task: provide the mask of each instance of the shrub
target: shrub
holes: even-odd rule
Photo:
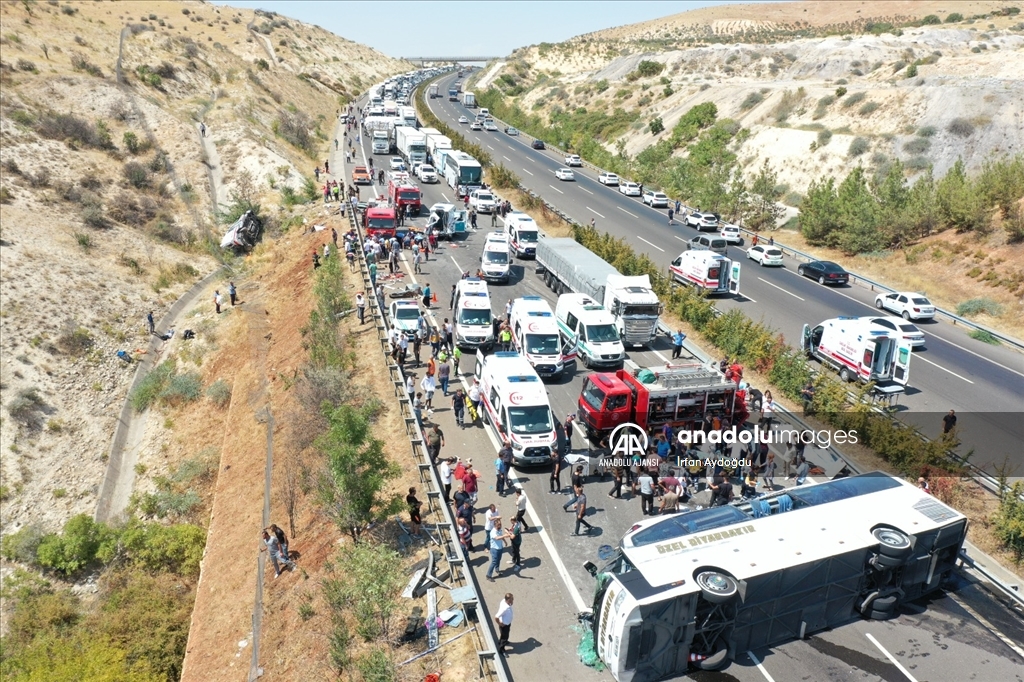
[[[41,527],[34,523],[30,523],[13,533],[7,533],[0,540],[0,556],[10,561],[15,561],[27,564],[35,564],[37,559],[37,550],[45,535]]]
[[[0,186],[0,204],[10,204],[13,199],[13,193],[6,187]]]
[[[881,106],[876,102],[870,101],[862,105],[858,111],[859,115],[864,116],[868,115],[872,113],[877,110]]]
[[[759,92],[750,92],[740,105],[740,110],[745,111],[750,110],[759,104],[764,101],[764,96]]]
[[[1024,484],[1016,482],[1010,492],[1003,493],[999,510],[993,519],[996,535],[1002,543],[1014,556],[1015,562],[1019,564],[1024,558],[1024,503],[1019,499],[1024,493]]]
[[[314,127],[308,115],[301,111],[291,112],[281,108],[273,126],[274,131],[292,145],[310,154],[315,153],[315,143],[310,131]]]
[[[123,143],[128,152],[134,155],[138,153],[140,149],[140,142],[136,134],[131,131],[125,131],[123,135]]]
[[[158,206],[154,200],[149,197],[135,195],[126,191],[122,191],[111,200],[108,210],[109,216],[115,220],[124,224],[137,227],[144,225],[154,218],[157,214]],[[142,168],[143,172],[149,173]]]
[[[920,137],[926,138],[930,138],[936,134],[937,130],[934,126],[923,126],[919,128],[916,134]]]
[[[925,16],[922,20],[922,25],[934,25],[943,23],[938,15],[930,14]]]
[[[254,62],[256,66],[260,70],[269,70],[269,64],[264,58],[259,58]]]
[[[217,407],[224,408],[230,401],[232,392],[229,384],[221,379],[219,379],[208,387],[206,394]]]
[[[660,116],[656,118],[649,122],[649,129],[652,135],[657,135],[665,130],[664,124]]]
[[[102,77],[103,73],[101,69],[87,60],[81,53],[73,53],[71,57],[71,64],[74,70],[83,71],[95,77]],[[84,40],[83,42],[79,44],[84,44]]]
[[[863,101],[866,97],[866,93],[862,92],[858,92],[850,95],[842,102],[842,107],[847,109],[852,107],[858,104]]]
[[[39,188],[48,187],[50,183],[50,169],[46,166],[39,167],[35,173],[26,173],[24,176],[31,188]]]
[[[968,333],[969,337],[990,345],[1002,345],[998,338],[993,335],[989,332],[981,329],[975,329]]]
[[[848,154],[851,157],[857,157],[865,153],[869,150],[870,146],[869,140],[863,137],[856,137],[851,142],[849,147]]]
[[[487,170],[489,181],[495,187],[501,189],[511,189],[518,188],[520,184],[520,179],[512,170],[507,168],[502,163],[497,166],[493,166]]]
[[[38,427],[41,420],[41,412],[47,406],[35,387],[20,390],[15,398],[8,402],[7,410],[12,419],[24,426],[31,428]]]
[[[65,325],[64,329],[57,339],[57,346],[67,354],[79,357],[86,354],[91,349],[95,343],[89,331],[73,322],[70,322]]]
[[[130,562],[148,571],[168,571],[187,577],[198,575],[200,563],[205,545],[205,531],[200,527],[188,524],[180,524],[167,526],[157,523],[149,523],[135,522],[128,525],[121,533],[121,551]]]
[[[80,571],[95,561],[100,550],[110,551],[104,546],[110,542],[112,533],[105,525],[96,522],[87,514],[80,514],[68,520],[60,534],[50,534],[43,537],[37,549],[37,558],[40,565],[70,576]]]
[[[130,398],[133,407],[138,413],[147,409],[156,401],[175,372],[174,362],[168,360],[155,367],[143,378],[132,392]]]
[[[833,135],[833,134],[829,129],[825,129],[818,132],[817,137],[817,145],[820,147],[827,145],[830,141]]]
[[[963,15],[958,12],[948,14],[945,20],[945,23],[955,23],[963,21]]]
[[[903,146],[903,150],[912,154],[923,154],[929,151],[931,142],[927,137],[918,137],[908,141]]]
[[[970,121],[964,118],[959,117],[953,119],[947,126],[947,131],[955,136],[965,138],[971,136],[974,131],[974,126]]]
[[[177,406],[197,400],[202,394],[202,381],[199,373],[189,372],[184,374],[173,374],[159,396],[162,402],[169,405]]]
[[[149,187],[150,183],[150,174],[147,168],[143,165],[135,161],[130,161],[123,166],[123,174],[130,185],[138,189]]]
[[[1003,311],[1003,306],[999,303],[991,299],[985,298],[976,298],[960,303],[957,307],[957,315],[964,317],[971,317],[980,314],[985,314],[996,317],[1002,315]]]
[[[907,69],[904,75],[905,78],[915,78],[918,74],[918,66],[916,63],[912,63]]]
[[[846,95],[847,91],[846,87],[838,87],[835,92],[835,99],[840,99]],[[826,98],[821,98],[824,99]],[[820,100],[819,103],[820,105]]]
[[[21,58],[19,58],[16,63],[17,68],[22,71],[35,72],[37,71],[35,64],[29,60]]]
[[[905,164],[904,164],[907,169],[913,171],[922,171],[928,169],[932,165],[929,159],[924,156],[914,156],[907,160]]]

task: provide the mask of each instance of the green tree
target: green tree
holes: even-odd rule
[[[657,135],[665,130],[664,124],[661,117],[657,117],[649,123],[649,129],[652,135]]]
[[[954,165],[936,185],[935,196],[939,214],[943,222],[961,232],[977,231],[983,232],[988,230],[988,212],[984,204],[984,199],[968,178],[962,159],[958,159]]]
[[[1019,501],[1024,492],[1024,484],[1016,482],[1011,491],[1003,494],[999,510],[995,516],[994,523],[996,535],[1006,548],[1013,553],[1016,562],[1020,563],[1024,558],[1024,502]]]
[[[777,191],[778,179],[777,174],[765,158],[760,170],[753,180],[746,195],[746,206],[748,210],[745,216],[747,226],[755,230],[769,229],[774,230],[785,209],[778,203],[781,193]]]
[[[67,520],[61,534],[52,534],[44,537],[37,549],[37,556],[40,565],[68,575],[73,574],[83,569],[95,560],[102,547],[108,546],[115,539],[111,531],[103,524],[95,522],[89,515],[81,514]]]
[[[889,167],[884,175],[874,185],[873,190],[878,203],[879,215],[884,217],[881,224],[890,244],[901,244],[913,237],[916,231],[915,219],[909,207],[911,191],[904,176],[904,165],[897,158]]]
[[[347,545],[343,547],[330,571],[330,577],[324,580],[323,588],[326,601],[334,611],[353,610],[357,623],[356,630],[365,640],[381,639],[385,641],[389,639],[391,618],[397,607],[403,580],[402,557],[385,545],[372,542],[362,542]]]
[[[838,214],[838,199],[834,178],[830,177],[823,181],[817,180],[811,182],[808,188],[806,196],[801,204],[801,212],[799,218],[799,224],[801,232],[811,245],[835,245],[835,232],[839,229]]]
[[[357,408],[350,405],[341,405],[328,415],[329,429],[315,442],[327,459],[327,469],[319,476],[317,488],[319,502],[343,532],[349,532],[355,541],[359,540],[362,530],[371,522],[384,518],[402,508],[398,495],[389,495],[386,489],[389,483],[401,474],[400,468],[388,460],[381,440],[371,435],[372,421],[378,408],[374,404]]]
[[[879,218],[878,203],[868,187],[866,171],[859,165],[846,177],[837,190],[837,201],[839,230],[837,245],[849,254],[863,253],[877,250],[883,246],[882,239],[878,226]]]
[[[314,368],[345,367],[345,360],[343,339],[340,333],[337,315],[351,308],[351,301],[344,287],[341,271],[341,258],[327,258],[315,273],[314,290],[315,308],[311,311],[309,321],[303,328],[304,345],[309,353],[309,362]]]

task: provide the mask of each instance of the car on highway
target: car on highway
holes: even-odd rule
[[[707,250],[724,255],[727,255],[727,242],[722,238],[717,235],[697,235],[687,242],[688,250]]]
[[[469,123],[468,117],[464,116],[460,116],[458,119],[458,123],[461,124],[465,124]]]
[[[607,186],[618,186],[620,182],[619,175],[605,171],[601,171],[598,176],[598,182]]]
[[[668,208],[668,197],[663,193],[648,189],[643,192],[642,199],[643,203],[655,208]]]
[[[402,171],[406,170],[405,164],[403,159],[399,157],[392,157],[390,160],[390,169],[396,171]]]
[[[740,228],[732,225],[722,226],[718,233],[727,243],[734,244],[743,245],[744,241]]]
[[[488,190],[481,189],[471,192],[469,200],[469,205],[479,213],[490,213],[496,209],[496,200],[493,194]]]
[[[802,276],[817,280],[821,284],[844,285],[848,283],[849,275],[842,267],[835,263],[830,261],[813,261],[799,265],[797,269],[797,273]]]
[[[471,130],[476,131],[481,131],[483,128],[483,124],[479,121],[474,121],[470,126]]]
[[[352,172],[352,178],[353,184],[372,184],[372,180],[366,166],[356,166]]]
[[[411,339],[415,338],[418,327],[418,320],[420,316],[419,303],[415,300],[397,300],[392,302],[389,308],[389,315],[392,326],[396,328]]]
[[[510,126],[507,126],[504,130],[505,133],[510,136],[517,136],[519,135],[519,131],[515,128]]]
[[[568,168],[563,167],[556,170],[555,173],[555,177],[561,181],[575,181],[575,176],[572,170]]]
[[[875,306],[880,309],[887,310],[901,316],[906,320],[934,319],[936,308],[926,296],[913,292],[894,292],[887,294],[879,294],[875,300]]]
[[[542,140],[538,139],[534,139],[531,144],[531,147],[536,150],[545,150],[545,144]]]
[[[582,167],[583,163],[581,157],[573,154],[574,155],[566,155],[564,159],[565,165],[569,167]]]
[[[708,212],[694,212],[686,216],[686,224],[700,231],[706,230],[715,231],[719,228],[719,218],[716,214]]]
[[[869,320],[873,323],[886,329],[897,333],[914,348],[919,348],[924,346],[926,341],[924,333],[915,325],[898,317],[892,316],[882,316],[880,317],[868,317],[862,318]]]
[[[783,252],[776,247],[765,245],[756,245],[746,251],[748,258],[757,262],[762,266],[783,266]]]
[[[483,125],[485,130],[489,132],[497,132],[498,128],[492,119],[486,119]]]
[[[420,164],[417,169],[417,175],[422,182],[430,184],[438,182],[438,176],[434,167],[427,164]]]
[[[623,182],[618,185],[618,191],[622,194],[628,196],[635,196],[639,197],[641,194],[640,186],[636,183],[630,182]]]

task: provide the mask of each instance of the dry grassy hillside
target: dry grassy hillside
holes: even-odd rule
[[[112,434],[133,369],[114,356],[116,351],[146,346],[145,313],[152,308],[158,321],[183,291],[216,268],[220,253],[207,239],[219,236],[209,189],[211,178],[218,186],[221,206],[237,191],[257,198],[273,219],[282,184],[297,188],[326,152],[338,108],[367,85],[410,66],[324,31],[283,17],[197,2],[52,2],[1,3],[0,97],[0,263],[0,336],[2,405],[0,494],[5,532],[32,521],[54,530],[72,514],[94,511]],[[190,362],[196,366],[217,342],[211,310],[187,322],[201,334]],[[173,425],[150,423],[146,441],[157,452]],[[197,126],[201,119],[208,126],[205,151]]]

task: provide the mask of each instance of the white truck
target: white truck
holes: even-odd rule
[[[802,332],[802,348],[805,353],[838,371],[841,379],[848,382],[856,380],[862,382],[893,383],[906,386],[909,379],[909,366],[912,348],[910,342],[896,332],[880,326],[865,318],[841,317],[827,320],[814,327],[804,324]]]
[[[438,97],[439,91],[439,87],[436,83],[430,85],[428,89],[428,95],[430,99],[434,99],[434,98]]]
[[[497,433],[499,440],[508,441],[512,449],[513,464],[517,466],[542,466],[550,463],[552,451],[557,447],[558,438],[555,429],[555,420],[549,402],[546,388],[537,373],[527,360],[515,352],[498,352],[488,355],[478,350],[476,357],[476,373],[480,382],[481,410],[485,419]]]
[[[471,92],[464,92],[463,95],[463,103],[465,107],[470,108],[474,108],[477,106],[475,96],[475,94]]]
[[[395,128],[395,142],[398,153],[404,157],[408,163],[410,168],[415,164],[425,162],[427,150],[426,145],[426,136],[419,132],[413,128],[405,126],[399,126]]]
[[[390,154],[391,144],[390,137],[388,132],[383,130],[375,130],[372,134],[372,154]]]
[[[398,109],[397,118],[401,119],[403,125],[415,129],[418,127],[418,121],[415,108],[410,106],[400,105]]]
[[[709,250],[690,250],[682,253],[670,264],[670,272],[674,281],[697,288],[711,295],[738,293],[740,280],[741,265],[722,255]]]
[[[427,134],[426,139],[427,151],[431,160],[439,173],[443,173],[443,167],[439,159],[439,150],[452,150],[452,141],[447,137],[438,133],[436,134]]]
[[[541,238],[536,247],[536,260],[545,282],[557,294],[572,292],[588,295],[614,316],[623,343],[635,346],[649,346],[657,336],[659,317],[662,311],[662,305],[652,288],[648,276],[624,276],[611,265],[572,238]]]

